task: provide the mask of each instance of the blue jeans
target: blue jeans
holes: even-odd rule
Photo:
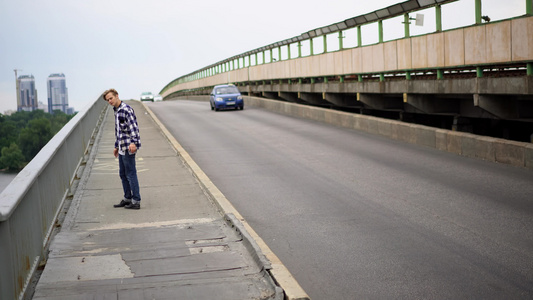
[[[135,159],[135,154],[130,154],[126,151],[125,155],[119,155],[119,174],[121,179],[124,192],[124,199],[132,199],[136,201],[141,201],[141,196],[140,196]]]

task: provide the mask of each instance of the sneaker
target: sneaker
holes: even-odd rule
[[[131,201],[124,199],[123,198],[119,204],[112,205],[116,208],[123,207],[124,207],[129,204],[131,203]]]
[[[135,203],[128,203],[128,204],[124,206],[124,208],[129,209],[136,209],[136,210],[140,209],[140,203],[136,202],[138,203],[133,204]]]

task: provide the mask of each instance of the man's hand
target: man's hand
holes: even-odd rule
[[[135,153],[137,149],[136,145],[133,143],[131,143],[128,148],[130,153],[132,154],[136,154]]]
[[[118,149],[119,148],[114,148],[114,151],[113,152],[115,157],[118,157],[119,154],[118,151],[119,153]]]

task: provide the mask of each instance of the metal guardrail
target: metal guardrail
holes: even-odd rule
[[[71,186],[75,179],[77,169],[82,165],[87,155],[89,147],[98,129],[104,113],[107,108],[107,103],[100,98],[80,112],[63,127],[41,150],[13,180],[9,186],[0,194],[0,299],[22,299],[36,269],[46,259],[48,246],[56,221],[65,201],[71,192]]]
[[[442,32],[442,26],[440,6],[458,1],[459,0],[407,0],[372,12],[357,16],[329,25],[307,31],[297,36],[286,39],[264,46],[230,57],[197,70],[185,75],[178,77],[163,87],[159,93],[163,95],[168,89],[178,84],[213,76],[229,71],[252,67],[265,63],[265,53],[269,51],[271,57],[269,63],[277,62],[272,56],[274,48],[278,50],[278,57],[277,61],[289,60],[303,57],[301,51],[302,41],[310,41],[310,56],[316,55],[313,50],[313,40],[319,37],[323,37],[324,49],[324,53],[331,53],[327,49],[327,35],[339,33],[340,50],[348,49],[342,46],[342,33],[347,30],[357,28],[358,42],[358,47],[362,47],[362,39],[361,26],[373,23],[379,23],[379,28],[378,32],[380,43],[383,43],[383,30],[382,21],[404,15],[404,22],[406,38],[410,36],[409,31],[409,26],[410,22],[409,13],[418,11],[433,7],[436,7],[436,22],[437,32]],[[297,45],[298,51],[298,56],[291,56],[291,45]],[[288,59],[283,59],[281,55],[281,47],[287,47]],[[476,19],[481,16],[481,11],[477,12],[477,7],[481,7],[481,0],[476,0]],[[258,63],[257,54],[263,54],[263,59],[262,63]],[[252,59],[255,55],[255,63],[252,63]]]
[[[367,48],[375,44],[363,46],[361,27],[368,24],[378,23],[378,45],[386,42],[383,37],[383,21],[392,18],[404,15],[405,39],[410,38],[409,27],[410,20],[409,13],[415,12],[433,7],[435,8],[436,33],[443,32],[442,25],[441,6],[452,3],[459,0],[407,0],[369,13],[357,16],[332,24],[305,32],[300,35],[280,41],[230,57],[179,77],[173,80],[163,87],[159,93],[165,97],[170,94],[169,90],[176,86],[209,78],[215,78],[220,75],[264,65],[319,55],[332,53],[357,48]],[[357,28],[357,46],[345,48],[342,42],[343,31]],[[482,20],[482,0],[475,0],[475,22],[472,26],[484,24]],[[340,33],[337,43],[339,43],[338,50],[328,50],[327,35]],[[313,39],[323,37],[323,53],[314,53]],[[533,0],[523,0],[525,4],[525,16],[533,16]],[[349,72],[359,76],[370,73],[374,75],[383,76],[383,72]],[[308,42],[306,47],[310,48],[310,55],[302,55],[302,46],[304,41]],[[527,61],[528,75],[533,75],[533,63]],[[287,58],[281,58],[282,46],[287,52]],[[298,55],[292,55],[291,46],[296,46]],[[240,83],[232,78],[222,83]],[[273,50],[277,50],[278,57],[277,61],[273,56]],[[197,90],[194,88],[182,88],[180,91]],[[258,57],[261,53],[263,58],[260,63]],[[424,68],[411,68],[417,70],[424,71]],[[438,70],[439,77],[444,70]],[[314,77],[323,77],[323,73]],[[271,56],[268,60],[266,53]],[[343,73],[334,75],[347,75]],[[482,70],[482,65],[477,69]],[[514,17],[522,17],[521,14]]]

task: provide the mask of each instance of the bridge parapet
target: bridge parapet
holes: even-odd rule
[[[196,95],[208,95],[214,85],[232,83],[238,85],[242,93],[249,96],[260,96],[264,98],[331,108],[363,114],[369,114],[413,123],[430,124],[437,127],[525,142],[533,142],[533,1],[526,0],[526,14],[507,19],[482,23],[481,0],[476,0],[476,23],[470,26],[442,31],[437,20],[437,32],[411,37],[406,29],[405,37],[396,40],[382,41],[382,23],[379,27],[380,38],[378,43],[364,46],[359,43],[355,48],[342,48],[342,42],[337,51],[314,54],[311,49],[309,56],[290,56],[291,42],[301,48],[300,40],[288,40],[251,51],[225,60],[174,80],[165,86],[161,92],[165,99]],[[273,46],[284,44],[289,53],[286,59],[275,60],[272,56]],[[321,32],[325,37],[341,25],[335,24],[312,32]],[[416,8],[415,1],[407,1],[399,4]],[[440,15],[440,6],[454,1],[445,1],[434,7]],[[269,50],[271,55],[270,62],[264,58]],[[312,35],[308,35],[310,46],[313,50]],[[373,22],[382,22],[381,18],[375,17]],[[257,62],[262,53],[262,63]],[[340,29],[339,40],[343,36]],[[382,12],[376,11],[378,17]]]
[[[0,194],[0,267],[0,299],[21,299],[25,292],[36,269],[46,260],[48,244],[64,203],[73,196],[73,189],[78,179],[76,174],[83,166],[94,136],[98,131],[98,124],[103,116],[103,112],[107,107],[107,103],[100,98],[80,112],[73,118],[57,133]]]
[[[322,78],[332,76],[354,77],[359,81],[373,78],[383,81],[400,77],[411,79],[418,74],[433,74],[436,79],[444,79],[449,76],[464,76],[466,71],[473,70],[476,77],[483,77],[483,71],[512,69],[525,75],[529,65],[533,60],[533,17],[524,16],[519,18],[461,28],[453,30],[412,37],[366,46],[258,65],[228,71],[180,83],[170,84],[160,93],[165,97],[177,92],[208,88],[218,84],[232,83],[241,84],[251,82],[274,81],[307,78]]]

